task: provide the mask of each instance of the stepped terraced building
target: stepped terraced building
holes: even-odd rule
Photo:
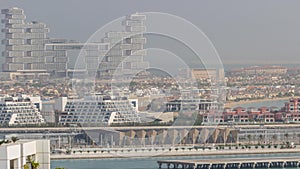
[[[112,32],[108,32],[103,40],[103,43],[108,43],[109,47],[108,46],[108,51],[101,61],[100,64],[100,77],[107,78],[113,76],[115,77],[120,75],[123,76],[129,76],[134,75],[145,69],[149,67],[149,63],[144,61],[144,57],[146,54],[146,50],[144,50],[144,45],[146,42],[146,38],[142,35],[146,30],[145,24],[146,16],[141,14],[137,14],[128,15],[122,24],[125,26],[125,30],[121,32],[116,31]]]
[[[70,124],[77,124],[95,126],[108,125],[122,123],[128,123],[141,122],[140,118],[135,107],[132,105],[131,101],[126,98],[117,98],[113,99],[109,97],[99,96],[90,96],[83,99],[73,100],[68,100],[65,107],[65,113],[61,117],[59,123],[63,125]]]
[[[16,125],[23,125],[36,124],[40,124],[44,123],[44,120],[42,116],[39,111],[38,105],[39,105],[38,99],[35,98],[37,97],[23,97],[25,96],[16,97],[2,96],[4,97],[0,97],[0,126],[3,125],[11,125],[9,126]]]
[[[43,23],[38,22],[34,21],[30,22],[25,21],[26,17],[23,9],[17,8],[1,9],[1,13],[5,15],[5,19],[2,19],[2,23],[4,23],[4,29],[1,31],[5,33],[5,38],[2,42],[5,46],[5,51],[2,53],[5,58],[5,62],[3,65],[3,71],[8,72],[22,72],[33,73],[37,72],[42,73],[46,73],[65,74],[67,61],[66,50],[58,50],[46,49],[46,44],[57,43],[66,43],[66,40],[62,39],[51,39],[47,37],[47,33],[49,32],[49,28]]]

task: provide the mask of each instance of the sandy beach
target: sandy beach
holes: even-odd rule
[[[234,101],[226,102],[225,107],[228,108],[226,107],[231,108],[238,107],[239,105],[251,103],[263,102],[274,101],[280,100],[284,100],[288,101],[291,97],[281,97],[279,98],[270,98],[262,99],[252,100],[240,101],[236,102]]]

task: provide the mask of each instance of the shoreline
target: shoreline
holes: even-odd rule
[[[234,101],[230,101],[225,103],[225,108],[233,108],[243,104],[247,104],[252,103],[262,102],[275,101],[284,100],[288,101],[291,97],[281,97],[279,98],[267,98],[263,99],[249,100],[245,100],[236,102]]]
[[[200,156],[198,157],[205,156],[227,155],[233,155],[254,154],[275,154],[296,153],[300,153],[300,148],[289,149],[271,148],[273,149],[263,148],[259,148],[257,149],[241,149],[235,150],[237,149],[231,150],[203,150],[185,151],[181,151],[181,150],[174,152],[176,151],[166,152],[167,151],[161,152],[145,152],[123,153],[119,154],[115,153],[111,153],[93,154],[92,153],[88,154],[87,153],[81,154],[68,154],[50,155],[51,160],[58,160],[79,159],[97,159],[118,158],[142,158],[163,157],[170,157],[191,156]]]

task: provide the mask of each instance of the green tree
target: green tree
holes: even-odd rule
[[[18,137],[12,136],[14,137],[11,137],[12,142],[14,143],[19,140]]]
[[[33,160],[32,159],[30,156],[27,156],[27,160],[30,164],[32,169],[38,169],[40,165],[39,163]]]
[[[38,168],[40,164],[38,162],[32,161],[31,162],[32,169],[38,169]]]
[[[24,164],[23,168],[26,169],[30,169],[28,164]]]

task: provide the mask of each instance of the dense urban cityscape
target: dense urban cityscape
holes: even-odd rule
[[[176,67],[176,75],[156,68],[147,60],[147,43],[151,43],[146,27],[149,15],[136,12],[123,17],[120,22],[115,22],[123,29],[113,30],[105,30],[101,39],[85,42],[66,39],[49,37],[50,29],[48,25],[42,22],[28,20],[25,15],[30,12],[18,7],[11,7],[1,10],[4,39],[2,40],[4,61],[0,75],[0,169],[62,169],[71,168],[57,161],[75,159],[98,159],[126,157],[137,158],[182,156],[183,159],[165,160],[155,159],[159,168],[208,169],[275,168],[300,167],[300,160],[297,156],[300,152],[300,68],[294,65],[274,64],[263,64],[243,65],[237,68],[225,65],[209,66],[200,66]],[[240,159],[243,155],[256,154],[293,154],[285,159],[271,157],[258,159],[251,156],[244,156],[250,159]],[[80,50],[75,64],[70,67],[73,58],[72,51]],[[227,156],[218,160],[218,155]],[[235,155],[233,162],[230,155]],[[78,166],[82,168],[89,168],[85,166]]]

